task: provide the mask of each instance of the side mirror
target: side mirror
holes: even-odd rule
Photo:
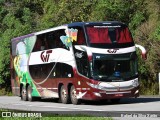
[[[147,54],[146,49],[142,46],[137,44],[135,45],[137,49],[138,47],[141,51],[141,53],[142,59],[146,60],[147,58]]]

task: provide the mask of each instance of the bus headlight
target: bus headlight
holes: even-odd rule
[[[101,94],[96,92],[93,92],[95,96],[101,97]]]
[[[88,85],[93,88],[100,89],[102,90],[104,87],[99,85],[94,84],[87,82]]]
[[[139,84],[138,79],[136,79],[132,81],[132,85],[133,87],[137,87]]]
[[[97,85],[87,82],[88,85],[93,88],[98,88],[98,85]]]

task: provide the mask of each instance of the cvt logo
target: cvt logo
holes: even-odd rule
[[[109,53],[115,53],[118,52],[116,51],[120,49],[109,49],[106,51]]]
[[[42,61],[44,62],[48,62],[50,55],[51,52],[52,54],[52,50],[47,50],[49,51],[44,51],[40,54],[42,55],[40,56]]]
[[[77,58],[82,58],[83,56],[83,52],[81,53],[76,52],[75,55]]]

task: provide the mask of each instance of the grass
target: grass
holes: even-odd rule
[[[25,120],[23,119],[28,120],[114,120],[111,118],[106,118],[102,117],[104,118],[100,117],[45,117],[41,118],[1,118],[1,120]]]
[[[80,115],[68,115],[70,114],[64,115],[52,114],[48,114],[44,116],[43,115],[42,113],[42,117],[28,117],[27,113],[31,113],[33,112],[23,111],[18,111],[3,109],[1,109],[0,111],[1,115],[0,113],[0,119],[3,120],[25,120],[23,119],[28,120],[113,120],[112,118],[102,117],[93,117],[93,116],[78,114]],[[12,116],[13,117],[2,117],[2,112],[11,112]],[[13,112],[16,113],[23,113],[27,115],[23,117],[17,117],[13,116]]]
[[[145,80],[141,80],[140,83],[140,95],[158,95],[159,93],[159,86],[158,82],[154,82],[150,83]]]
[[[0,96],[5,96],[3,95],[12,96],[12,93],[10,89],[3,87],[4,88],[0,87]]]

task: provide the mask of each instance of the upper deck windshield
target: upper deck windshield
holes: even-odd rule
[[[95,26],[95,25],[93,26],[89,25],[91,26],[86,26],[87,36],[88,34],[88,40],[89,46],[93,47],[102,48],[115,48],[130,47],[134,45],[132,38],[132,37],[127,26],[125,25],[120,25],[112,26],[110,25],[106,26],[108,25],[102,26]]]

